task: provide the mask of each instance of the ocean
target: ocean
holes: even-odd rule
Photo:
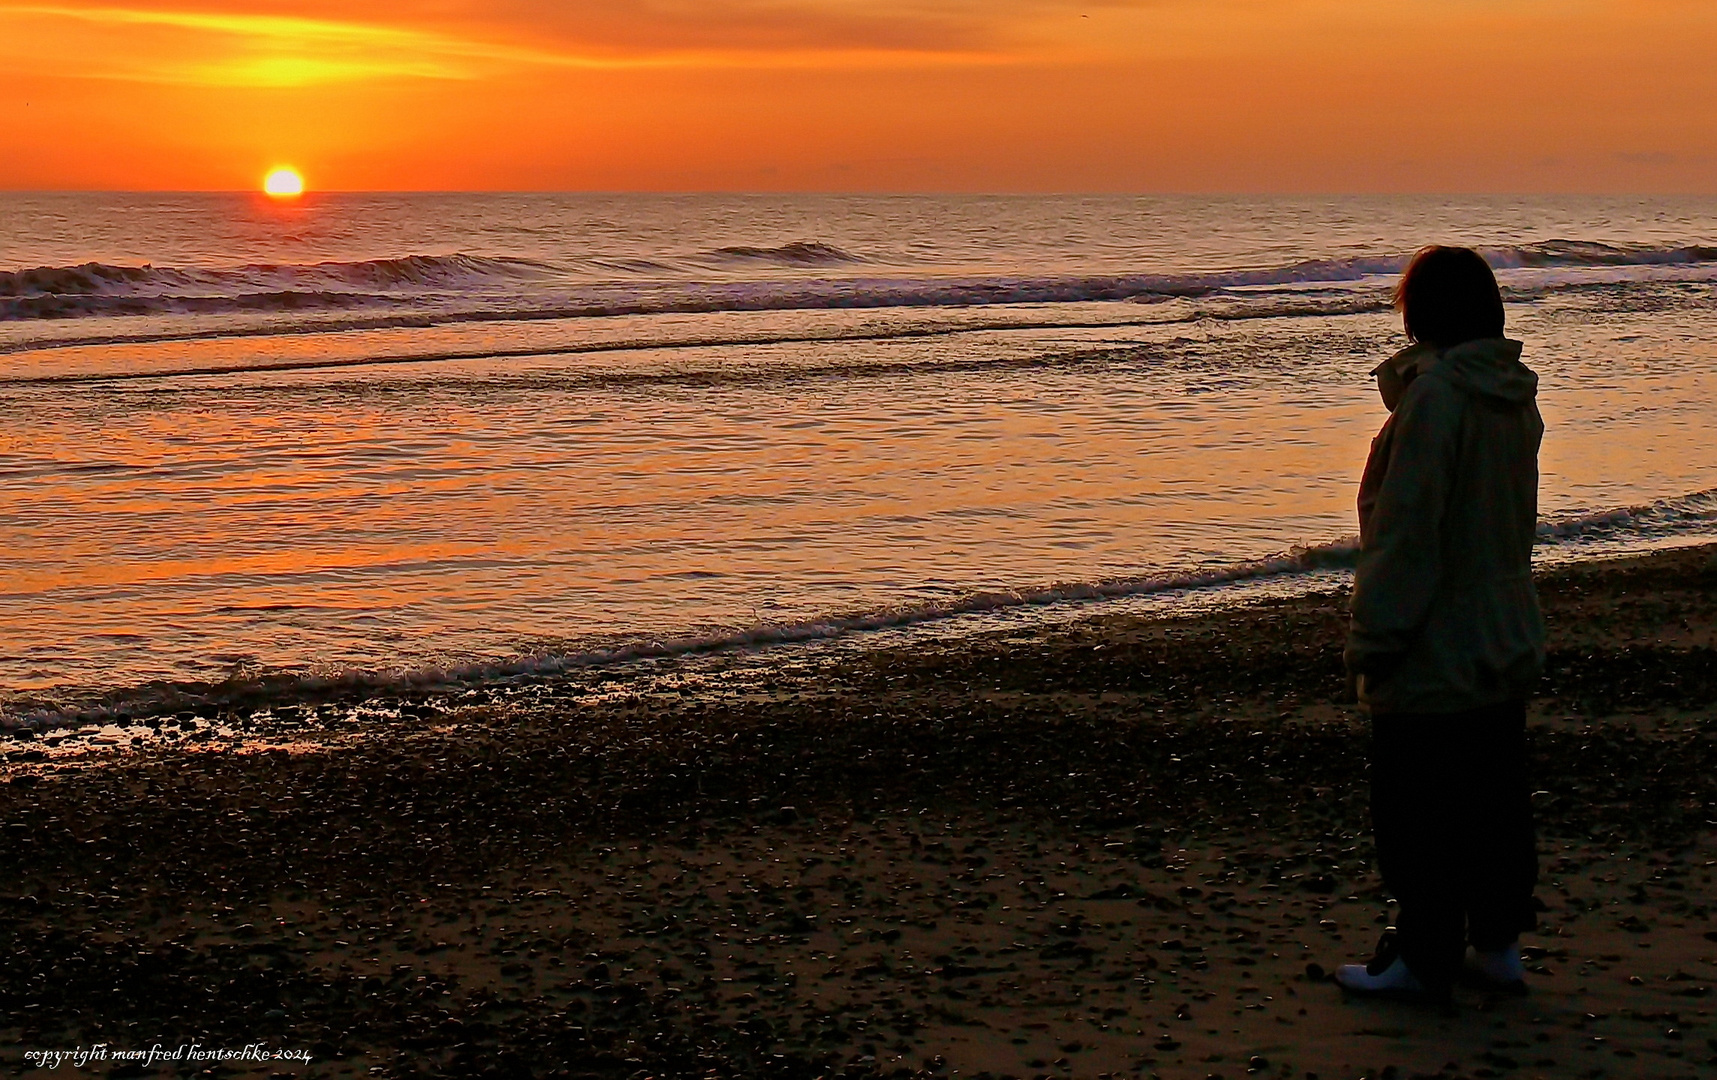
[[[1480,247],[1499,271],[1513,335],[1541,377],[1543,555],[1577,559],[1717,537],[1717,198],[1615,198],[314,194],[286,203],[247,194],[0,193],[0,724],[42,726],[102,712],[142,713],[237,699],[289,702],[314,690],[552,677],[559,669],[726,647],[861,636],[880,628],[1055,614],[1265,577],[1293,585],[1351,559],[1356,477],[1384,412],[1366,372],[1404,343],[1387,293],[1410,252],[1429,241]]]

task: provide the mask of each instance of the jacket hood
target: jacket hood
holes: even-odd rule
[[[1536,395],[1538,377],[1520,361],[1523,344],[1503,337],[1469,341],[1445,350],[1438,350],[1418,360],[1419,375],[1432,374],[1470,392],[1515,404],[1531,403]]]
[[[1435,346],[1421,343],[1415,343],[1399,351],[1375,367],[1369,374],[1375,377],[1387,371],[1393,372],[1397,377],[1406,378],[1410,375],[1415,376],[1425,363],[1435,357],[1438,351]]]

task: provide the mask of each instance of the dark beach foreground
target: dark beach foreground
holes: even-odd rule
[[[1453,1014],[1343,999],[1322,973],[1368,953],[1389,909],[1371,866],[1365,811],[1365,725],[1347,702],[1339,657],[1345,596],[1327,593],[1174,619],[1102,616],[1046,629],[763,668],[741,657],[635,680],[592,673],[563,684],[399,701],[359,739],[341,708],[269,720],[291,732],[229,744],[206,717],[187,715],[127,750],[6,739],[0,927],[0,1062],[45,1070],[41,1051],[88,1051],[53,1070],[62,1075],[748,1077],[882,1076],[1695,1077],[1717,1068],[1717,923],[1712,922],[1717,841],[1717,546],[1556,570],[1541,577],[1553,652],[1531,727],[1546,909],[1529,949],[1533,994],[1520,1000],[1465,993]],[[145,1066],[117,1055],[156,1047],[175,1058]]]

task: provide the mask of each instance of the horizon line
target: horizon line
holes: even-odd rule
[[[1493,198],[1717,198],[1717,190],[1623,190],[1601,191],[1563,190],[1412,189],[1386,191],[1305,189],[909,189],[729,188],[420,188],[309,188],[298,196],[281,198],[268,195],[259,188],[206,188],[0,187],[0,196],[90,194],[127,195],[242,195],[268,199],[284,204],[330,195],[542,195],[611,196],[724,196],[771,197],[794,196],[848,197],[1065,197],[1342,198],[1444,197]]]

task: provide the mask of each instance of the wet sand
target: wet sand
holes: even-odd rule
[[[213,1075],[732,1077],[876,1076],[1693,1077],[1717,1067],[1717,923],[1711,922],[1717,843],[1717,546],[1558,570],[1540,579],[1553,636],[1550,669],[1531,717],[1545,912],[1530,946],[1532,995],[1516,1000],[1463,991],[1454,1013],[1344,999],[1322,973],[1368,954],[1389,915],[1365,831],[1364,723],[1347,701],[1339,658],[1345,597],[1327,593],[1175,619],[1101,616],[1045,629],[763,667],[738,657],[632,679],[593,673],[564,684],[398,702],[375,737],[347,738],[353,718],[333,708],[290,719],[292,749],[237,753],[190,714],[126,752],[81,754],[8,738],[0,802],[6,869],[0,888],[0,1060],[14,1066],[31,1050],[260,1046],[309,1054],[312,1061],[215,1065]],[[36,1076],[207,1072],[207,1062],[114,1068],[111,1061]]]

